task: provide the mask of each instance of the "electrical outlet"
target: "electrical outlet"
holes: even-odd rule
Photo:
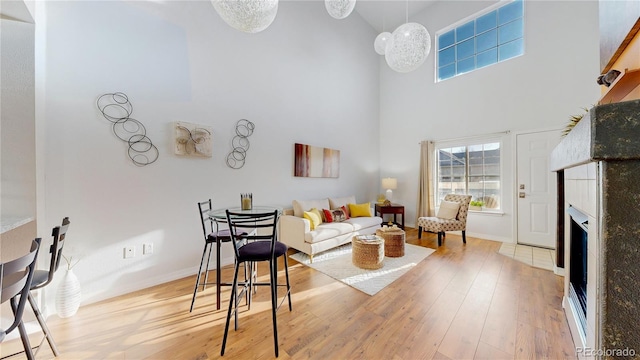
[[[135,246],[128,246],[124,248],[124,259],[136,257],[135,256]]]
[[[143,245],[143,253],[144,255],[148,255],[153,254],[153,243],[147,243]]]

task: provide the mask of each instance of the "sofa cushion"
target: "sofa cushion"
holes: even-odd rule
[[[348,209],[348,204],[351,203],[356,203],[355,196],[354,195],[350,196],[337,198],[329,198],[328,201],[329,201],[330,209],[336,209],[341,207],[344,206]]]
[[[349,206],[350,212],[350,216],[353,217],[371,217],[371,214],[370,203],[356,204],[351,203],[347,206]]]
[[[310,243],[314,243],[324,241],[341,235],[348,234],[354,231],[354,225],[346,221],[344,222],[322,223],[313,230],[305,234],[305,242]]]
[[[370,217],[361,217],[351,218],[343,222],[348,223],[352,225],[355,231],[358,231],[365,228],[374,227],[380,227],[382,222],[382,218],[377,216]]]
[[[313,200],[294,200],[292,203],[294,212],[294,216],[303,217],[304,211],[308,211],[312,208],[322,209],[326,209],[330,208],[329,206],[329,202],[327,198],[323,199]]]

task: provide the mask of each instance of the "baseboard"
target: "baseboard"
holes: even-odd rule
[[[116,291],[112,291],[101,293],[88,295],[82,299],[81,306],[90,304],[120,296],[130,293],[184,278],[195,275],[198,270],[198,266],[193,266],[195,267],[179,270],[171,273],[163,274],[145,280],[132,283],[121,284]],[[233,264],[233,256],[221,259],[221,263],[222,267]]]
[[[515,242],[513,238],[509,237],[505,237],[479,233],[475,233],[467,231],[466,234],[467,237],[472,237],[481,239],[486,240],[496,241],[506,243],[511,243],[515,244]]]

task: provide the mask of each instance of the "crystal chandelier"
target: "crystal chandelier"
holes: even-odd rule
[[[278,0],[211,0],[215,9],[220,16],[227,24],[236,29],[248,33],[257,33],[267,28],[274,20],[276,16],[278,8]]]
[[[412,71],[418,68],[425,60],[431,49],[431,42],[430,35],[423,25],[416,23],[406,23],[397,28],[387,42],[385,57],[387,64],[394,70],[398,72],[404,73]]]
[[[328,12],[333,18],[338,19],[343,19],[350,15],[353,10],[355,6],[356,0],[325,0],[325,6]]]

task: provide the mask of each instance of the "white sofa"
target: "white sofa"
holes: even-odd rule
[[[354,235],[374,234],[376,229],[381,226],[382,218],[377,216],[363,217],[351,217],[343,222],[322,223],[312,230],[310,221],[304,217],[304,212],[314,208],[319,210],[328,209],[337,209],[345,205],[348,209],[348,204],[357,204],[354,196],[337,198],[328,198],[302,201],[297,199],[292,202],[293,208],[285,210],[279,221],[279,240],[288,246],[309,255],[311,262],[314,255],[350,242]],[[371,215],[375,215],[374,210],[370,209]]]

